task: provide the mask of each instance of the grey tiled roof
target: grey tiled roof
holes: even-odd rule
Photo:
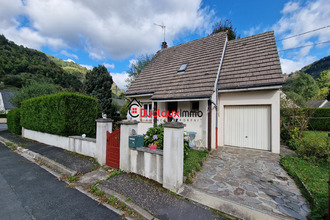
[[[226,37],[226,33],[220,33],[183,44],[158,51],[154,57],[127,91],[126,95],[130,96],[144,94],[152,94],[152,99],[176,99],[183,98],[187,99],[192,98],[207,98],[212,95],[216,78],[222,55],[223,48],[225,44]],[[218,85],[220,89],[230,89],[283,84],[283,78],[273,32],[267,32],[258,35],[230,41],[228,42]],[[177,73],[181,65],[186,62],[188,63],[186,71],[180,74]]]
[[[272,31],[240,39],[233,40],[228,42],[221,71],[218,85],[220,90],[225,89],[232,89],[254,87],[283,84],[283,78],[275,40],[274,34]]]
[[[203,97],[211,97],[218,70],[226,37],[226,33],[220,33],[179,45],[159,51],[151,61],[145,68],[136,80],[126,92],[126,95],[129,95],[145,93],[153,93],[152,99],[190,98]],[[181,65],[186,62],[189,62],[185,72],[179,74],[177,73]]]
[[[325,100],[320,100],[310,101],[306,103],[306,106],[312,108],[318,108],[326,101],[328,100],[323,99]],[[325,106],[327,104],[326,102]],[[324,105],[323,107],[325,107]]]
[[[3,100],[5,109],[8,110],[13,109],[16,107],[12,105],[10,101],[11,96],[14,94],[13,92],[1,90],[0,92],[2,95]]]

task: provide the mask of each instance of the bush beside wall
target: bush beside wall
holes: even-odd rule
[[[85,134],[90,137],[95,135],[96,131],[95,120],[97,118],[98,110],[98,103],[96,99],[91,97],[72,93],[60,93],[56,94],[39,97],[27,100],[22,102],[21,113],[21,124],[24,128],[37,131],[53,134],[64,136],[80,135]]]
[[[14,109],[8,112],[7,116],[7,120],[8,130],[13,133],[19,135],[21,135],[22,125],[21,127],[20,121],[21,115],[21,111],[18,107],[17,109]]]
[[[314,108],[315,111],[309,123],[308,129],[311,130],[329,131],[330,129],[330,108]]]

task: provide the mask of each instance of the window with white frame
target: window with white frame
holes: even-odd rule
[[[146,104],[143,104],[143,108],[145,111],[144,119],[145,118],[150,118],[152,117],[147,117],[151,115],[152,108],[152,104],[150,103]]]

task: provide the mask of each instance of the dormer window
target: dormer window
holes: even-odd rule
[[[188,63],[183,63],[180,67],[177,73],[181,73],[185,72],[185,71],[187,67]]]

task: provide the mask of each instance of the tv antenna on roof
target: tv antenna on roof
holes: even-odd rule
[[[164,43],[165,41],[165,30],[166,26],[164,25],[162,25],[154,23],[154,25],[161,27],[164,32]]]

